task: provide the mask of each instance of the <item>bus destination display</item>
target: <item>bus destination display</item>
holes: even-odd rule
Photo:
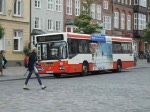
[[[37,42],[43,42],[54,41],[58,41],[63,40],[63,35],[61,34],[57,35],[52,35],[42,36],[38,36],[37,38]]]

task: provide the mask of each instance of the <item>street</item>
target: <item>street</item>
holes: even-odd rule
[[[82,77],[76,76],[65,77],[58,79],[51,77],[43,77],[42,80],[43,84],[47,86],[46,90],[41,90],[36,78],[30,80],[28,86],[31,90],[23,90],[22,88],[24,84],[25,79],[18,80],[4,81],[0,82],[0,112],[149,112],[150,110],[150,73],[149,67],[143,67],[136,69],[137,68],[127,70],[123,70],[123,72],[119,73],[102,73],[95,75],[90,75]]]

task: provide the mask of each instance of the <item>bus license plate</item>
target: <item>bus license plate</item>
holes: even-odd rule
[[[53,73],[53,71],[46,71],[46,73]]]

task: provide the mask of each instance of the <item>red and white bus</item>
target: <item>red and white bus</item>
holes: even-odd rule
[[[52,74],[56,77],[60,77],[63,74],[72,74],[79,73],[82,75],[86,75],[87,73],[103,71],[116,71],[120,72],[122,68],[123,69],[129,68],[134,66],[134,57],[132,48],[132,44],[133,40],[131,38],[127,38],[110,36],[94,36],[86,34],[69,33],[65,32],[66,33],[55,33],[39,35],[36,36],[36,42],[38,50],[38,59],[41,66],[38,66],[39,74]]]

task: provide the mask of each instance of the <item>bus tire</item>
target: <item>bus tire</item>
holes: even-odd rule
[[[117,64],[117,72],[121,72],[122,70],[122,65],[120,60]]]
[[[54,74],[52,75],[56,78],[60,78],[61,74]]]
[[[84,76],[88,74],[89,70],[89,68],[88,63],[84,62],[82,66],[82,69],[81,76]]]

